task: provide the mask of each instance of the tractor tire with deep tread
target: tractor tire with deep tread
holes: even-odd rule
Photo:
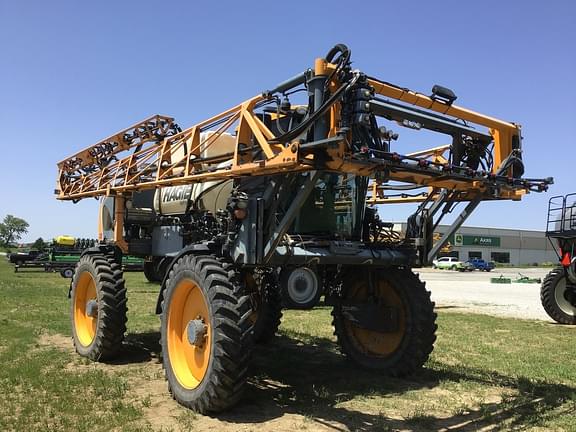
[[[540,296],[542,305],[549,316],[555,321],[561,324],[565,324],[572,325],[576,324],[576,307],[571,304],[564,296],[566,289],[566,277],[563,267],[557,267],[549,272],[542,283]]]
[[[282,298],[276,275],[270,271],[265,271],[255,276],[255,282],[257,286],[257,297],[251,301],[253,311],[251,316],[253,326],[252,330],[254,343],[268,343],[276,334],[280,325],[282,316]]]
[[[126,289],[121,265],[115,261],[113,254],[88,254],[81,257],[78,263],[72,280],[71,295],[71,315],[74,345],[78,353],[83,356],[95,361],[106,361],[114,358],[121,348],[126,330],[127,314],[127,302]]]
[[[146,278],[149,282],[153,283],[157,283],[162,281],[162,279],[158,272],[157,263],[154,261],[145,261],[143,265],[143,271]]]
[[[421,368],[428,358],[434,347],[437,326],[434,305],[430,298],[430,292],[425,289],[425,284],[409,269],[384,269],[375,271],[373,279],[377,285],[375,294],[384,306],[396,306],[399,311],[398,331],[387,333],[362,329],[347,319],[341,307],[346,302],[352,300],[357,302],[368,301],[369,297],[367,293],[368,277],[360,278],[357,271],[348,273],[343,279],[342,299],[336,303],[332,312],[335,335],[341,350],[349,359],[363,367],[379,371],[389,376],[400,377],[408,375]]]
[[[188,255],[179,259],[170,271],[162,303],[161,324],[161,344],[163,356],[163,363],[170,392],[177,402],[200,413],[220,412],[234,405],[241,397],[246,383],[249,360],[252,349],[252,326],[250,322],[251,307],[249,299],[232,265],[212,256],[200,256]],[[201,333],[191,332],[190,328],[203,328]]]

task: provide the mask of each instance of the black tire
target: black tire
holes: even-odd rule
[[[557,267],[548,273],[541,286],[541,302],[548,315],[555,321],[562,324],[572,325],[576,324],[576,307],[565,297],[566,289],[566,276],[562,267]]]
[[[121,348],[126,330],[127,314],[127,301],[125,284],[120,264],[116,262],[112,254],[88,254],[81,257],[76,268],[72,282],[71,295],[71,315],[74,345],[80,355],[95,361],[106,361],[112,359]],[[92,317],[94,333],[91,340],[83,331],[84,327],[80,324],[86,317],[86,310],[88,306],[88,300],[94,301],[97,306],[96,317]],[[95,298],[91,296],[83,301],[81,297],[87,283],[88,287],[92,282],[95,290]]]
[[[303,310],[309,310],[314,308],[319,302],[322,292],[322,286],[320,278],[315,271],[307,267],[301,267],[297,268],[287,268],[283,270],[280,275],[280,288],[283,306],[288,309]],[[309,282],[315,280],[312,285],[301,290],[296,285],[291,279],[295,273],[293,272],[304,272],[302,275],[304,279],[309,278]]]
[[[265,270],[258,271],[245,274],[246,283],[251,300],[252,312],[251,316],[253,339],[255,343],[268,343],[276,334],[280,325],[282,316],[282,299],[277,278],[274,272]]]
[[[358,302],[367,301],[369,297],[357,294],[367,289],[368,274],[366,270],[363,278],[355,268],[343,279],[342,297],[335,305],[332,312],[335,335],[341,350],[348,358],[363,367],[379,371],[390,376],[400,377],[408,375],[419,369],[427,360],[434,347],[437,326],[433,303],[430,299],[430,292],[425,289],[425,285],[411,270],[397,269],[375,270],[373,278],[380,291],[382,283],[386,284],[387,296],[381,296],[381,291],[377,294],[381,300],[390,304],[396,302],[400,304],[399,313],[399,330],[394,334],[362,329],[347,318],[342,305],[354,298]],[[382,344],[392,344],[388,353],[378,353],[363,343],[357,332],[365,332],[367,340]]]
[[[456,265],[453,265],[449,268],[453,271],[456,271],[458,269]]]
[[[195,256],[189,255],[180,258],[170,271],[162,304],[161,325],[161,343],[163,355],[163,363],[170,392],[176,401],[182,405],[201,413],[218,412],[226,409],[238,402],[243,392],[247,377],[247,372],[252,346],[251,324],[249,319],[251,311],[249,297],[245,294],[236,272],[231,265],[211,256]],[[183,343],[184,334],[176,338],[174,328],[169,329],[170,313],[178,314],[179,308],[183,309],[182,317],[190,305],[178,306],[179,289],[188,285],[198,289],[202,296],[208,316],[202,322],[207,324],[204,343],[201,347],[195,346],[188,340]],[[195,349],[207,350],[207,358],[203,375],[194,386],[188,387],[182,384],[177,376],[178,363],[176,357],[184,353],[177,348],[169,351],[175,344],[179,346],[188,343],[187,349],[193,350],[194,356],[205,354]]]
[[[157,263],[154,261],[145,261],[143,267],[143,271],[146,278],[149,282],[156,283],[161,282],[162,280],[161,276],[159,274],[157,267]]]

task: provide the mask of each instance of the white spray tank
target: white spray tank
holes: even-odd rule
[[[221,209],[225,209],[233,186],[233,180],[226,180],[222,181],[214,181],[176,186],[172,186],[156,189],[152,205],[156,214],[169,216],[182,215],[188,210],[205,210],[214,214]],[[106,197],[101,200],[99,216],[99,240],[113,239],[114,219],[114,197]],[[227,153],[233,152],[235,145],[235,139],[231,134],[223,133],[205,148],[201,148],[200,158],[215,157]],[[215,132],[201,132],[200,143],[206,142]],[[183,146],[173,153],[174,158],[183,158]],[[232,159],[215,165],[220,168],[232,165]]]
[[[160,215],[178,215],[183,214],[188,210],[196,209],[209,211],[214,214],[221,209],[225,209],[233,186],[232,180],[222,180],[159,188],[154,195],[154,211]],[[235,144],[235,138],[229,134],[224,133],[219,136],[205,148],[201,147],[200,158],[212,158],[227,153],[233,152]],[[205,132],[200,135],[200,143],[206,142],[215,132]],[[222,168],[231,165],[232,160],[228,160],[215,166]],[[176,158],[183,158],[182,147],[172,155]]]

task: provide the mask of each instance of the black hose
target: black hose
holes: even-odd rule
[[[341,53],[341,55],[338,59],[338,63],[342,63],[342,58],[345,59],[343,65],[349,62],[351,56],[351,52],[349,48],[344,44],[337,44],[328,52],[325,58],[327,62],[332,63],[336,54]]]
[[[337,59],[338,66],[331,72],[327,79],[325,83],[325,92],[329,84],[337,73],[341,72],[343,68],[349,64],[351,55],[351,51],[346,45],[342,44],[337,44],[329,51],[325,58],[326,62],[333,63],[334,61],[334,56],[339,53],[342,53]]]
[[[330,106],[336,102],[341,97],[342,93],[351,87],[356,83],[358,76],[357,76],[345,84],[341,85],[339,89],[335,91],[333,95],[316,111],[307,119],[294,129],[270,141],[270,143],[282,143],[287,142],[299,135],[310,127],[311,127],[315,120],[326,112]]]

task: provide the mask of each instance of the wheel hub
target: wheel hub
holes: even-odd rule
[[[98,313],[98,304],[96,300],[92,299],[87,302],[86,307],[86,315],[93,318],[97,317]]]
[[[187,327],[187,332],[188,342],[192,345],[199,347],[201,347],[204,343],[207,332],[207,327],[204,323],[202,319],[196,319],[188,322]]]
[[[294,283],[294,288],[296,292],[301,293],[305,292],[308,288],[310,284],[309,284],[307,280],[301,277],[297,277]]]

